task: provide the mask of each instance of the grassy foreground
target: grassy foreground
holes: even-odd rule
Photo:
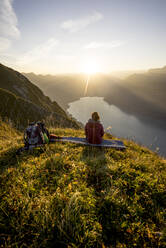
[[[102,150],[95,148],[85,147],[77,144],[57,143],[45,146],[44,148],[37,149],[32,152],[16,156],[16,151],[21,145],[21,135],[6,124],[0,122],[0,247],[66,247],[70,248],[79,247],[99,247],[103,248],[110,247],[166,247],[166,214],[165,210],[166,204],[166,161],[159,157],[154,153],[143,147],[141,147],[130,141],[123,141],[127,147],[126,151],[119,151],[112,149],[106,149]],[[63,129],[56,129],[52,131],[59,136],[74,136],[83,137],[85,133],[81,130]],[[108,134],[105,138],[111,138]]]

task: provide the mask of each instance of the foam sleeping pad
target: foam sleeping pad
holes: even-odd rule
[[[68,142],[73,143],[80,144],[88,146],[103,147],[111,148],[124,149],[126,148],[123,142],[119,140],[103,140],[101,144],[92,144],[88,143],[86,139],[85,138],[73,137],[61,137],[60,139],[52,140],[49,141],[52,142],[60,142],[58,141],[64,142]]]

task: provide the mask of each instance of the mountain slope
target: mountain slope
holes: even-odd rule
[[[1,247],[62,247],[60,248],[75,247],[108,247],[117,248],[126,247],[130,248],[135,247],[153,247],[164,248],[166,244],[166,231],[165,226],[166,216],[164,210],[166,206],[166,161],[159,157],[154,153],[147,149],[139,146],[132,142],[124,140],[127,150],[123,152],[112,149],[103,150],[95,149],[74,144],[60,143],[47,145],[42,149],[37,149],[30,153],[25,153],[18,157],[16,155],[16,149],[21,146],[20,134],[5,123],[0,122],[0,233]],[[59,129],[55,129],[51,131],[59,136],[63,135],[68,136],[84,136],[83,130]],[[110,138],[109,134],[104,137]],[[8,134],[6,139],[6,129]]]
[[[49,124],[59,125],[64,127],[65,126],[78,128],[79,125],[75,121],[68,117],[64,110],[54,101],[53,103],[47,96],[46,97],[43,93],[38,87],[33,84],[24,76],[20,73],[12,69],[0,64],[0,85],[1,93],[0,91],[2,102],[1,100],[1,105],[0,114],[3,118],[6,117],[12,120],[16,124],[23,127],[26,126],[29,121],[35,121],[43,119],[52,122]]]
[[[3,119],[8,118],[14,122],[18,128],[22,126],[26,126],[27,124],[27,120],[29,120],[31,122],[35,120],[41,120],[43,117],[47,112],[43,109],[35,105],[31,102],[29,102],[20,97],[17,96],[9,91],[2,89],[0,89],[0,100],[1,98],[0,105],[0,114]]]
[[[20,73],[16,71],[1,64],[0,65],[0,88],[1,88],[5,89],[22,98],[28,101],[30,101],[37,105],[46,109],[47,110],[51,111],[52,109],[52,104],[48,97],[46,97],[38,87],[30,82],[27,78]]]

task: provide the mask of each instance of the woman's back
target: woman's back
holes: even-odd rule
[[[102,141],[102,137],[104,134],[104,130],[102,125],[99,120],[99,117],[98,120],[94,120],[93,116],[94,112],[92,115],[92,119],[89,120],[86,124],[85,129],[85,133],[87,141],[92,144],[100,144]]]

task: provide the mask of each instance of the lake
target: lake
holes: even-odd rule
[[[90,117],[92,112],[98,112],[102,123],[106,132],[110,132],[115,136],[120,138],[121,137],[129,139],[134,141],[139,144],[143,145],[150,148],[151,150],[156,151],[162,156],[166,157],[166,151],[165,147],[166,141],[166,129],[153,126],[149,124],[150,122],[147,124],[141,121],[134,116],[125,113],[115,106],[114,105],[110,105],[101,97],[84,97],[79,100],[70,103],[67,111],[76,119],[84,124],[85,124]]]

